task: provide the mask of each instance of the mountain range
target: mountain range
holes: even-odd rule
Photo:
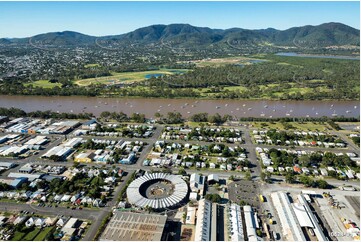
[[[148,44],[161,42],[185,47],[190,46],[196,47],[203,45],[211,45],[221,43],[227,43],[232,45],[253,44],[261,44],[285,46],[294,46],[296,45],[325,47],[323,46],[360,45],[360,31],[344,24],[331,22],[315,26],[308,25],[300,27],[295,27],[284,30],[279,30],[271,28],[255,30],[244,29],[240,28],[220,29],[213,29],[205,27],[197,27],[187,24],[153,25],[137,29],[131,32],[124,34],[98,37],[70,31],[46,33],[26,38],[4,38],[0,39],[0,45],[23,45],[40,43],[44,45],[70,46],[93,45],[100,41],[106,42],[131,43]]]

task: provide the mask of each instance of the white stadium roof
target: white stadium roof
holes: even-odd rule
[[[144,207],[148,206],[157,209],[161,209],[174,206],[183,200],[186,196],[188,192],[188,186],[186,182],[179,176],[175,175],[171,175],[163,173],[151,173],[140,177],[132,182],[127,189],[127,196],[129,203],[133,204],[139,207]],[[145,183],[153,180],[157,180],[159,179],[166,180],[172,183],[174,187],[174,193],[167,197],[158,199],[150,199],[141,195],[139,188]]]

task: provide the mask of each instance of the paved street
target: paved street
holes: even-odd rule
[[[53,216],[60,215],[64,215],[70,217],[70,216],[82,219],[93,220],[93,219],[98,217],[99,213],[99,210],[89,209],[84,208],[83,210],[74,210],[61,207],[54,208],[54,207],[50,208],[46,207],[38,207],[35,205],[31,205],[22,203],[10,202],[1,202],[0,205],[0,210],[3,211],[13,211],[18,212],[22,210],[26,210],[32,212],[43,215]]]

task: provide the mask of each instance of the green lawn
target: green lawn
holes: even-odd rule
[[[45,240],[45,239],[47,235],[48,234],[52,231],[54,227],[48,227],[44,228],[35,238],[34,241],[41,241]]]
[[[40,229],[39,228],[35,228],[34,230],[25,235],[25,237],[23,237],[23,240],[28,241],[33,241],[34,239],[40,231]]]
[[[87,86],[87,85],[99,83],[104,84],[109,84],[128,83],[140,81],[145,80],[147,75],[155,74],[172,75],[176,73],[183,73],[189,71],[186,69],[162,69],[158,70],[147,71],[135,72],[129,72],[115,73],[117,72],[112,73],[111,72],[112,76],[107,76],[95,78],[81,79],[74,82],[80,86]]]
[[[10,240],[15,241],[20,241],[23,237],[23,236],[26,234],[18,231],[15,231],[13,238]]]
[[[47,80],[37,80],[39,81],[35,81],[31,83],[26,83],[25,86],[33,85],[34,87],[51,88],[55,87],[56,86],[61,87],[61,84],[59,83],[51,83]]]

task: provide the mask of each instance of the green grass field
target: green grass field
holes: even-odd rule
[[[35,228],[35,229],[24,236],[22,240],[29,241],[33,241],[34,239],[40,231],[40,229],[39,228]]]
[[[302,123],[296,122],[289,122],[287,123],[291,125],[296,128],[293,130],[310,131],[323,131],[327,130],[327,124],[323,124],[318,122],[306,122]],[[272,123],[268,122],[251,122],[252,126],[258,129],[272,129],[285,130],[284,126],[279,122]]]
[[[20,241],[23,237],[23,236],[26,234],[18,231],[15,231],[13,238],[10,240],[15,241]]]
[[[47,80],[37,80],[39,81],[35,81],[31,83],[26,83],[25,86],[33,85],[34,87],[51,88],[55,87],[56,86],[61,87],[61,84],[59,83],[51,83]]]
[[[160,70],[133,72],[112,73],[112,76],[84,79],[75,81],[75,83],[79,85],[80,86],[87,86],[91,84],[109,84],[130,83],[145,80],[147,75],[158,74],[168,75],[172,75],[176,73],[183,73],[189,71],[185,69],[161,69]]]
[[[51,232],[54,227],[48,227],[44,228],[35,238],[34,241],[41,241],[45,240],[46,236]]]
[[[100,65],[98,64],[88,64],[83,66],[86,68],[96,67],[100,67]]]

